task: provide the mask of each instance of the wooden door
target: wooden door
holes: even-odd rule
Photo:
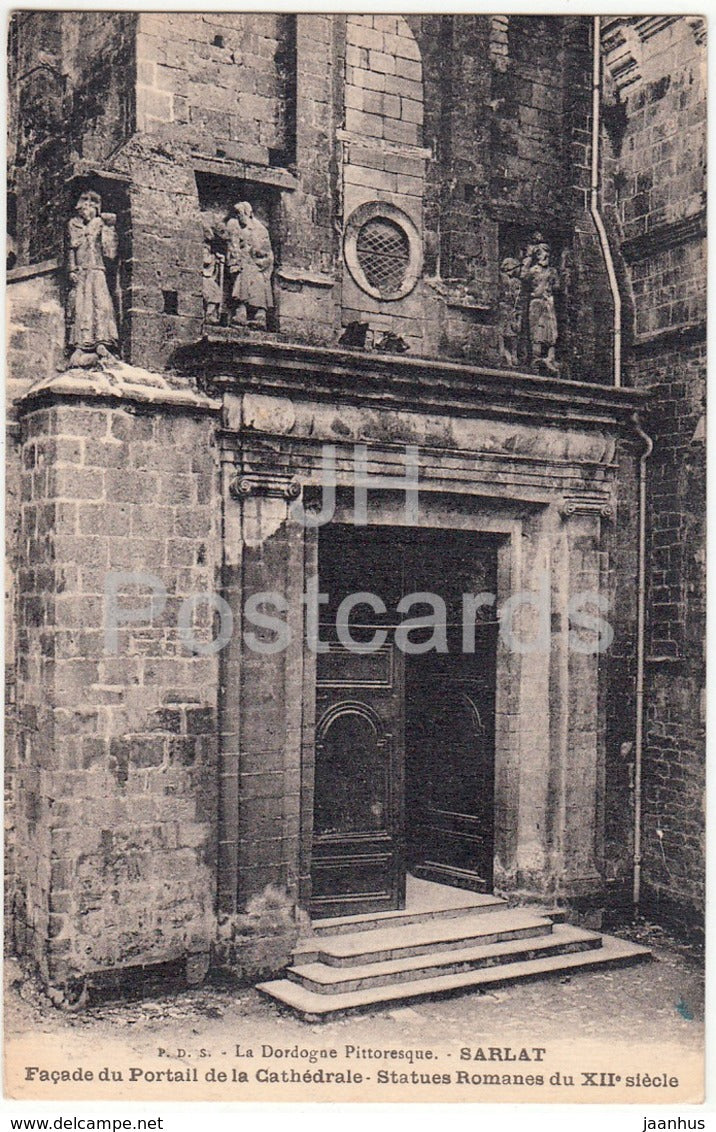
[[[318,917],[390,910],[405,906],[405,878],[403,782],[404,737],[403,732],[404,671],[403,658],[390,639],[376,651],[347,650],[337,641],[329,642],[329,651],[317,656],[316,732],[311,912]]]
[[[406,770],[408,785],[406,824],[409,831],[408,868],[417,876],[479,891],[491,891],[494,830],[494,737],[495,649],[496,627],[484,625],[475,655],[434,655],[410,658],[406,703]]]

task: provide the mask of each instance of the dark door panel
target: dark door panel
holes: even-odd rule
[[[407,828],[410,832],[408,847],[409,869],[424,878],[482,891],[491,891],[492,877],[494,815],[494,631],[484,631],[479,655],[469,658],[445,654],[408,658],[406,721]]]
[[[489,604],[478,616],[475,652],[462,654],[462,595],[495,591],[497,558],[494,539],[464,532],[338,526],[323,528],[319,540],[320,591],[328,595],[320,638],[329,648],[317,655],[315,768],[311,911],[316,916],[345,915],[404,907],[407,827],[410,868],[427,878],[480,890],[490,889],[492,879],[495,651],[496,626],[479,618],[494,616]],[[400,597],[421,592],[436,594],[445,604],[443,633],[449,651],[405,655],[393,642]],[[346,648],[337,639],[336,616],[346,596],[367,591],[377,593],[387,610],[373,620],[369,606],[358,604],[351,616],[350,632],[365,646]],[[431,639],[431,628],[411,630],[411,644]],[[375,650],[370,643],[377,631],[385,634],[385,643]]]
[[[333,641],[329,651],[318,656],[316,747],[311,909],[315,916],[345,915],[403,907],[405,887],[403,831],[403,659],[390,641],[376,651],[347,649]]]

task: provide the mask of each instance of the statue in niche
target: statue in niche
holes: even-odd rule
[[[118,243],[115,214],[102,212],[101,196],[93,191],[85,191],[80,196],[75,207],[75,214],[68,222],[67,269],[69,285],[67,312],[69,327],[68,341],[73,350],[70,359],[70,366],[90,366],[98,360],[115,354],[117,349],[118,331],[114,305],[107,281],[107,263],[117,261]]]
[[[542,367],[554,374],[559,374],[560,368],[555,357],[555,350],[558,337],[558,327],[556,315],[554,294],[559,288],[559,276],[557,270],[551,266],[549,245],[543,238],[541,232],[535,232],[532,243],[525,249],[520,271],[521,278],[527,293],[529,334],[532,364]]]
[[[266,330],[268,310],[273,309],[272,275],[274,266],[274,256],[268,230],[264,224],[254,216],[251,203],[244,201],[234,205],[235,214],[226,223],[227,245],[226,264],[231,283],[231,325],[247,325]]]
[[[520,261],[513,257],[504,257],[500,265],[500,292],[498,329],[500,356],[507,366],[514,367],[518,366],[518,344],[522,328],[523,292]]]
[[[220,321],[223,296],[225,255],[215,250],[215,236],[211,225],[204,223],[203,228],[202,298],[205,325],[219,325]]]

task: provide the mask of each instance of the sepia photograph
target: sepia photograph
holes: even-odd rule
[[[189,1101],[687,1106],[704,1104],[706,444],[706,17],[696,14],[629,14],[428,12],[161,10],[30,7],[7,11],[5,948],[4,1092],[11,1101]]]

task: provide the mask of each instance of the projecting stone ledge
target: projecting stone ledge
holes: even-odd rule
[[[353,405],[406,408],[466,415],[482,414],[515,417],[601,426],[624,423],[647,402],[650,391],[519,372],[454,361],[294,343],[264,334],[201,340],[177,349],[171,362],[176,369],[213,394],[249,392],[333,402],[340,398]]]
[[[164,406],[201,412],[218,413],[222,402],[192,388],[184,381],[171,383],[164,376],[125,363],[115,358],[109,358],[92,369],[72,368],[34,383],[19,400],[23,405],[55,398],[94,398],[132,402],[149,406]]]

